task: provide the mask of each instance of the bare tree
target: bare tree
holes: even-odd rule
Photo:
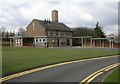
[[[18,29],[18,36],[23,36],[21,37],[25,36],[26,29],[25,31],[25,29],[21,27],[21,28]]]
[[[78,28],[74,28],[73,31],[73,36],[79,36],[77,37],[82,36],[94,36],[94,29],[93,28],[83,27],[76,27]]]
[[[5,31],[5,36],[3,37],[7,40],[9,40],[9,32],[7,31]]]
[[[5,32],[6,28],[3,26],[1,26],[0,29],[0,36],[1,38],[5,38]]]
[[[11,32],[10,30],[9,36],[11,37],[15,36],[15,31]]]

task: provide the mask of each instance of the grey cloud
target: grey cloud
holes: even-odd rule
[[[33,18],[40,19],[51,18],[51,10],[53,9],[57,9],[59,12],[59,21],[60,21],[71,27],[78,26],[85,26],[94,27],[97,21],[99,21],[101,25],[105,28],[105,31],[107,31],[109,25],[110,29],[110,31],[116,31],[110,25],[117,25],[117,21],[118,17],[117,15],[118,13],[118,6],[117,8],[118,3],[112,3],[107,2],[103,3],[89,2],[79,2],[78,0],[72,1],[70,0],[70,2],[64,0],[60,1],[53,0],[49,1],[45,0],[41,0],[39,1],[37,0],[37,2],[33,0],[26,0],[16,4],[15,3],[11,3],[11,4],[5,2],[1,4],[0,2],[0,18],[3,18],[7,20],[8,21],[4,22],[0,20],[1,24],[7,25],[13,29],[12,26],[14,27],[23,26],[27,26],[29,23]],[[24,10],[24,9],[28,11],[27,12],[25,15]],[[42,5],[42,2],[47,3],[44,5]],[[23,11],[19,9],[22,8],[23,8]],[[28,14],[30,15],[27,15]]]

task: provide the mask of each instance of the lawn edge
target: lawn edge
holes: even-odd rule
[[[18,73],[14,74],[1,78],[0,77],[0,82],[6,81],[11,79],[15,78],[26,75],[36,72],[47,69],[52,68],[59,66],[70,64],[76,63],[79,62],[87,61],[91,60],[102,59],[113,57],[117,57],[120,55],[114,55],[110,56],[110,55],[106,57],[102,56],[98,57],[94,57],[93,59],[93,57],[89,59],[82,59],[74,61],[64,62],[55,64],[42,67],[37,68],[32,70],[29,70]]]
[[[102,79],[101,83],[102,81],[102,84],[103,84],[107,83],[105,81],[108,76],[112,74],[115,70],[119,68],[119,66],[117,67],[112,70],[107,73],[109,74],[105,74],[107,75]],[[119,82],[119,81],[118,80],[118,82]]]
[[[17,71],[4,74],[2,74],[2,77],[10,76],[11,75],[23,72],[28,71],[34,69],[43,67],[53,65],[62,63],[75,61],[80,60],[90,59],[95,58],[106,57],[104,56],[108,57],[118,55],[120,54],[114,54],[112,55],[106,55],[100,56],[94,57],[96,56],[92,57],[83,58],[79,59],[69,60],[59,62],[47,64],[42,65],[29,68],[25,68],[27,69]]]

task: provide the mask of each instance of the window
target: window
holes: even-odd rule
[[[58,32],[58,36],[60,36],[60,32]]]
[[[61,38],[60,40],[59,38],[59,42],[62,42]]]
[[[16,43],[20,43],[20,39],[16,39]]]
[[[63,36],[65,36],[65,32],[63,32]]]
[[[72,33],[68,33],[68,36],[72,35],[70,34]]]
[[[33,32],[35,28],[35,23],[33,22],[32,26],[33,24]]]
[[[50,36],[50,31],[48,31],[48,36]]]
[[[36,39],[36,42],[38,42],[38,39]]]
[[[54,37],[55,36],[55,32],[53,32]]]
[[[41,39],[39,39],[39,42],[41,42]]]
[[[43,39],[43,42],[45,42],[45,39]]]
[[[55,42],[54,38],[53,40],[52,38],[52,42]]]

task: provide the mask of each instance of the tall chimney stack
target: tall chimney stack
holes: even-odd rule
[[[52,13],[52,22],[58,22],[58,11],[57,10],[53,10]]]

